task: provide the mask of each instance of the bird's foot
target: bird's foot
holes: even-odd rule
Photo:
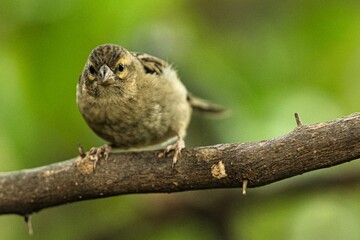
[[[177,161],[181,155],[181,150],[185,148],[185,144],[184,140],[180,137],[178,137],[178,139],[174,144],[167,146],[163,154],[164,155],[165,155],[173,151],[174,151],[173,161],[172,164],[172,168],[174,168],[174,167],[177,162]]]
[[[98,162],[100,158],[104,158],[106,162],[112,149],[110,145],[108,144],[106,144],[100,147],[94,147],[90,149],[88,153],[85,153],[83,147],[81,146],[78,148],[81,158],[86,158],[87,156],[88,160],[89,160],[93,162],[93,169],[95,169]]]

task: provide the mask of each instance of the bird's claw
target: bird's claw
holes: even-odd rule
[[[174,167],[177,162],[177,161],[181,155],[181,150],[185,148],[185,143],[183,139],[179,137],[177,141],[175,143],[168,146],[167,146],[162,155],[165,156],[169,153],[173,151],[174,151],[174,154],[172,164],[172,168],[174,168]]]
[[[98,162],[100,158],[104,158],[105,160],[105,162],[108,158],[111,151],[111,146],[107,144],[100,147],[94,147],[89,150],[86,154],[82,146],[79,146],[78,148],[80,156],[83,159],[87,157],[89,158],[87,159],[93,162],[93,168],[95,169]]]

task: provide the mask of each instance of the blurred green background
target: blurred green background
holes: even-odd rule
[[[360,1],[338,1],[216,0],[89,1],[81,0],[50,1],[34,0],[0,0],[0,153],[0,171],[5,172],[40,166],[68,159],[77,155],[77,146],[80,142],[86,149],[104,143],[87,126],[77,110],[75,99],[75,86],[89,53],[95,46],[105,43],[117,43],[131,50],[149,53],[174,63],[183,81],[190,91],[201,97],[209,99],[232,110],[232,117],[217,121],[194,115],[186,141],[188,147],[229,142],[255,141],[279,136],[296,128],[293,112],[298,112],[305,124],[331,120],[360,110]],[[317,171],[257,189],[249,189],[247,197],[242,197],[240,189],[199,191],[182,193],[130,195],[76,203],[44,210],[33,216],[34,234],[31,239],[284,239],[360,239],[360,165],[356,161],[333,168]],[[29,239],[22,218],[14,215],[0,216],[0,239]]]

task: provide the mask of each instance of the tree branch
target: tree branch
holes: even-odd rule
[[[232,144],[222,144],[183,150],[181,157],[175,167],[171,167],[171,156],[161,158],[157,157],[161,151],[131,152],[123,153],[112,153],[107,160],[100,159],[95,169],[88,157],[79,157],[69,160],[37,168],[7,173],[0,173],[0,214],[20,214],[25,216],[45,208],[72,202],[118,195],[134,193],[176,192],[180,191],[219,188],[236,188],[245,185],[250,188],[261,186],[317,169],[329,167],[360,158],[360,112],[330,122],[307,125],[302,124],[298,115],[296,117],[298,127],[290,133],[280,137],[264,141]]]

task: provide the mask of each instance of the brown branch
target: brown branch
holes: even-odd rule
[[[217,188],[230,188],[245,187],[249,188],[261,186],[317,169],[329,167],[350,161],[360,157],[360,112],[329,122],[310,125],[303,125],[297,121],[299,126],[293,131],[283,136],[265,141],[234,144],[224,144],[183,150],[180,160],[174,168],[171,167],[171,156],[164,158],[158,158],[159,151],[112,153],[107,160],[101,159],[93,170],[93,162],[87,157],[80,157],[38,168],[7,173],[0,173],[0,214],[16,213],[26,216],[32,213],[49,207],[82,200],[100,198],[123,194],[138,193],[173,192]]]
[[[299,115],[298,113],[293,114],[295,115],[295,119],[298,127],[301,127],[303,125]]]

